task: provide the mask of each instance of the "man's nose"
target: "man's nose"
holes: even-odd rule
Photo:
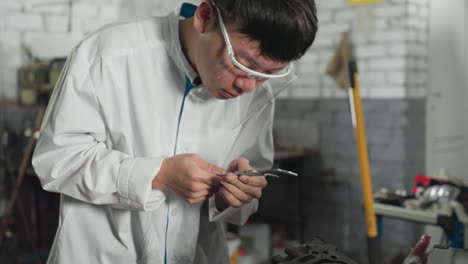
[[[242,91],[247,93],[253,91],[256,87],[257,80],[254,78],[242,77],[238,77],[234,83],[235,86],[241,89],[242,89]]]

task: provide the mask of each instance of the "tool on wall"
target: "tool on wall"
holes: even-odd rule
[[[378,264],[382,263],[379,243],[378,239],[377,222],[373,200],[373,194],[368,152],[362,101],[360,95],[359,77],[356,60],[353,55],[353,52],[348,39],[348,33],[343,33],[341,41],[333,59],[329,64],[326,72],[333,77],[342,88],[348,90],[349,96],[352,122],[355,132],[361,179],[362,192],[364,205],[367,240],[368,257],[371,264]]]
[[[12,192],[7,204],[6,210],[2,220],[0,223],[0,247],[4,240],[8,230],[8,220],[13,213],[14,208],[18,195],[19,190],[23,182],[27,167],[34,149],[35,144],[37,139],[37,133],[31,133],[25,150],[23,153],[23,158],[20,164],[17,174],[16,181],[14,185],[14,189]],[[40,127],[44,112],[44,109],[39,109],[35,119],[34,125],[37,132]]]

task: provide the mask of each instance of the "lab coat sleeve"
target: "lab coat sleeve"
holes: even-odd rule
[[[40,135],[33,157],[32,163],[44,189],[48,191],[60,193],[88,203],[97,204],[106,204],[117,208],[148,211],[157,209],[165,199],[164,192],[151,189],[151,183],[158,171],[163,158],[136,157],[110,148],[106,145],[106,127],[101,113],[90,73],[92,55],[85,43],[73,50],[69,57],[59,80],[55,88],[42,123]]]
[[[268,169],[272,167],[273,163],[274,149],[272,132],[273,128],[274,100],[269,103],[260,111],[247,120],[235,142],[229,156],[229,162],[239,157],[247,158],[250,162],[250,165],[256,169]],[[238,208],[230,207],[220,212],[216,209],[214,196],[209,199],[209,217],[210,221],[216,221],[223,220],[231,224],[242,225],[247,221],[251,214],[255,213],[258,208],[258,200],[254,199],[253,201]]]

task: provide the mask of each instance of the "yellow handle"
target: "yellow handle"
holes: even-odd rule
[[[367,228],[367,236],[371,238],[377,237],[378,234],[377,229],[377,224],[373,200],[373,194],[371,176],[369,162],[368,152],[365,128],[365,124],[360,94],[358,73],[354,73],[354,80],[353,97],[356,126],[355,132],[358,152],[362,188],[364,204],[366,226]]]

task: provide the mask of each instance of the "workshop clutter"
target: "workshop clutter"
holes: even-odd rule
[[[57,58],[47,62],[43,62],[36,60],[34,62],[23,65],[18,70],[18,76],[19,99],[21,104],[26,106],[38,104],[42,105],[46,105],[49,99],[55,85],[65,64],[66,60],[65,58]]]
[[[383,211],[376,214],[398,217],[397,215],[390,215],[383,209],[397,210],[405,210],[405,216],[399,215],[402,217],[413,221],[438,225],[443,229],[447,239],[447,245],[456,248],[462,248],[466,247],[467,241],[464,234],[465,232],[464,227],[468,226],[468,218],[467,214],[468,204],[468,187],[463,182],[453,179],[428,177],[422,174],[417,174],[414,179],[414,186],[410,194],[404,190],[389,190],[385,188],[378,191],[374,196],[376,202],[376,206]],[[381,204],[393,206],[393,209],[389,207],[381,206]],[[410,219],[409,215],[414,217]]]

